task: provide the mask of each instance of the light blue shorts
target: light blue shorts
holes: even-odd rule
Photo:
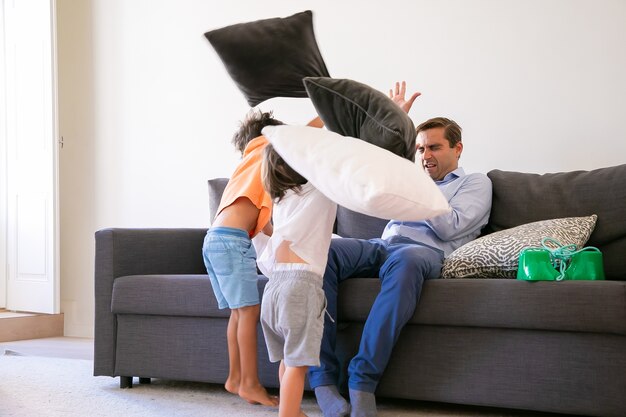
[[[257,284],[258,280],[256,260],[256,252],[247,232],[240,229],[225,227],[215,227],[209,229],[205,237],[203,247],[203,258],[220,309],[228,308],[233,309],[260,304],[260,299]]]

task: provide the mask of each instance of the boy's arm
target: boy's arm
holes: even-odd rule
[[[273,225],[270,220],[262,230],[262,234],[263,233],[268,236],[272,236],[273,230]]]
[[[317,116],[308,123],[307,126],[319,128],[325,127],[323,122],[319,116]]]

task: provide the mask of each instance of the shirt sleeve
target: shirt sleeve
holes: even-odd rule
[[[452,197],[449,201],[452,210],[448,213],[425,221],[438,238],[444,241],[451,241],[462,237],[478,227],[482,227],[487,223],[490,212],[492,200],[492,185],[490,180],[486,175],[480,174],[467,175],[463,184]]]

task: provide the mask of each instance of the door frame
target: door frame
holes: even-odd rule
[[[4,109],[0,113],[0,154],[0,255],[0,308],[5,308],[7,304],[7,237],[8,220],[7,217],[7,190],[8,186],[7,177],[7,142],[6,119],[6,94],[5,55],[4,20],[5,22],[4,5],[5,1],[2,0],[0,11],[0,53],[3,65],[0,65],[0,109]]]
[[[0,102],[5,110],[0,113],[0,120],[5,128],[0,134],[0,159],[4,168],[0,174],[0,184],[3,190],[0,194],[0,289],[0,306],[16,310],[60,314],[60,227],[59,204],[59,164],[58,91],[56,29],[56,0],[38,0],[35,5],[39,8],[39,18],[49,19],[48,33],[42,31],[39,35],[49,48],[49,61],[41,61],[50,72],[44,76],[50,78],[43,96],[42,108],[47,108],[47,133],[44,138],[48,152],[46,158],[50,164],[41,181],[49,184],[45,189],[48,196],[49,211],[46,215],[45,265],[46,277],[43,288],[36,283],[37,279],[19,279],[18,261],[17,216],[16,207],[8,205],[17,203],[11,198],[18,196],[10,193],[20,182],[14,179],[21,165],[10,168],[12,162],[10,148],[16,146],[15,137],[9,138],[10,129],[8,125],[10,112],[7,106],[19,103],[15,96],[10,98],[11,90],[8,78],[19,70],[19,64],[8,55],[6,31],[17,24],[27,24],[30,11],[18,13],[8,13],[7,7],[15,7],[15,0],[1,0],[1,18],[0,51],[4,63],[0,67]],[[17,18],[19,22],[6,22],[12,18]],[[20,107],[12,107],[14,112]],[[10,219],[12,211],[14,217]]]

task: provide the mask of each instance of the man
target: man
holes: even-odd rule
[[[476,238],[488,220],[491,204],[491,182],[485,174],[465,174],[458,162],[463,150],[460,127],[454,121],[444,118],[433,118],[417,126],[417,141],[418,161],[435,182],[449,202],[452,209],[451,213],[421,222],[402,222],[390,220],[380,239],[334,239],[331,244],[324,280],[324,289],[328,304],[327,310],[333,320],[326,317],[320,357],[321,366],[310,370],[309,381],[325,417],[347,416],[356,417],[376,416],[375,391],[403,327],[413,315],[425,280],[439,278],[444,258],[457,248]],[[346,279],[375,276],[381,279],[381,290],[374,302],[364,327],[358,352],[351,361],[348,368],[350,405],[338,392],[339,363],[335,352],[338,285]],[[407,112],[419,93],[414,94],[407,102],[404,98],[406,85],[402,82],[402,88],[396,83],[395,95],[390,91],[391,98]]]

